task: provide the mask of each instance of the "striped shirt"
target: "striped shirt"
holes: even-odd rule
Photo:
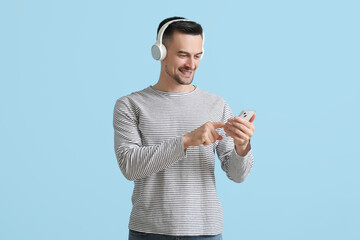
[[[221,163],[221,167],[229,179],[236,182],[242,182],[248,176],[253,164],[253,157],[251,149],[245,157],[240,156],[235,152],[233,139],[227,136],[222,128],[217,129],[218,133],[225,138],[207,146],[202,145],[185,149],[182,136],[209,121],[225,122],[233,116],[231,109],[221,97],[197,88],[190,92],[166,92],[155,90],[150,86],[144,89],[118,99],[115,104],[113,121],[115,142],[114,146],[118,164],[124,176],[129,180],[134,182],[134,188],[132,196],[132,211],[130,216],[129,229],[141,232],[171,235],[214,235],[222,233],[223,225],[223,211],[216,192],[214,171],[215,157],[215,150]]]

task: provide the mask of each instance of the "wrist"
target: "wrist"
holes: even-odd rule
[[[242,145],[235,145],[235,149],[238,155],[242,157],[246,156],[247,154],[250,150],[250,142],[246,143],[248,144]]]
[[[186,150],[189,146],[189,137],[188,139],[187,135],[185,135],[183,136],[183,140],[184,150]]]

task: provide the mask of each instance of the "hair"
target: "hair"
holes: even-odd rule
[[[179,22],[174,22],[169,25],[166,29],[163,35],[163,42],[165,42],[169,40],[171,40],[172,37],[174,32],[177,31],[188,34],[193,35],[201,35],[202,37],[203,30],[200,24],[197,23],[193,21],[177,21]],[[186,19],[182,17],[171,17],[163,20],[159,25],[157,30],[157,34],[158,34],[162,26],[168,22],[173,20],[180,19]]]

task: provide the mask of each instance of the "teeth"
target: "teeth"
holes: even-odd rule
[[[180,69],[180,71],[184,73],[189,73],[187,74],[191,73],[191,71],[187,71],[183,70]]]

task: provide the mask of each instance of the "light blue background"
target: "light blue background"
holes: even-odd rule
[[[252,140],[255,164],[246,182],[236,184],[227,179],[216,158],[217,190],[224,209],[224,239],[360,239],[359,144],[360,62],[359,1],[100,1],[1,1],[0,8],[1,50],[0,55],[1,103],[0,134],[0,239],[127,239],[133,182],[126,181],[118,167],[113,147],[113,108],[117,98],[157,83],[160,67],[150,56],[150,47],[155,42],[157,25],[166,17],[183,16],[201,23],[206,33],[205,55],[195,76],[194,85],[221,96],[227,101],[236,115],[243,109],[256,109],[255,134]]]

